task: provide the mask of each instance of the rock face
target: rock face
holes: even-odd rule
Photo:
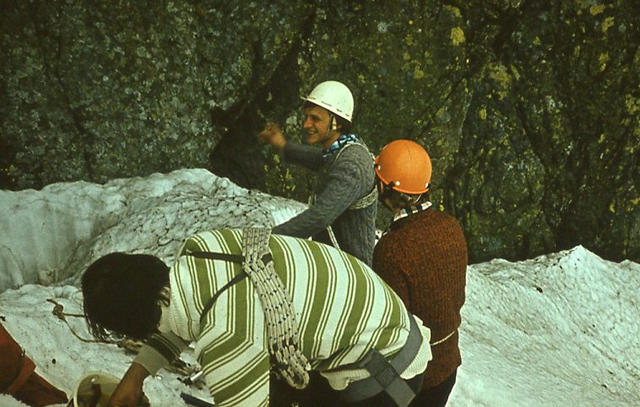
[[[225,178],[219,178],[206,170],[178,170],[167,175],[155,174],[147,178],[117,179],[103,185],[81,182],[52,184],[41,190],[0,191],[0,209],[12,215],[0,217],[0,291],[31,283],[48,285],[71,279],[73,283],[79,272],[100,256],[116,251],[155,254],[170,264],[184,238],[201,231],[223,227],[268,226],[283,222],[301,210],[304,206],[293,201],[238,187]]]
[[[140,176],[186,167],[205,167],[246,187],[304,200],[311,185],[308,172],[283,166],[273,152],[258,146],[254,136],[267,119],[279,121],[292,140],[300,140],[300,97],[321,80],[338,79],[350,86],[356,99],[355,129],[375,152],[392,139],[413,138],[425,146],[434,160],[433,202],[459,218],[468,238],[472,262],[498,257],[520,259],[581,244],[606,258],[640,260],[640,99],[638,93],[640,62],[637,8],[632,1],[599,2],[582,0],[552,4],[518,0],[434,2],[414,0],[360,4],[320,4],[286,1],[258,2],[128,1],[88,4],[84,2],[4,2],[0,11],[0,180],[6,189],[39,188],[52,182],[82,180],[100,182],[116,177]]]
[[[640,257],[640,120],[640,102],[637,92],[640,75],[639,26],[630,16],[638,12],[629,2],[617,2],[607,5],[584,1],[558,3],[551,6],[542,3],[517,1],[499,4],[484,10],[477,4],[464,5],[464,14],[480,16],[467,29],[477,38],[470,44],[468,56],[474,72],[470,86],[473,94],[462,134],[462,149],[455,158],[460,178],[451,179],[456,210],[471,237],[471,251],[510,257],[522,257],[545,248],[568,248],[578,243],[611,258]]]

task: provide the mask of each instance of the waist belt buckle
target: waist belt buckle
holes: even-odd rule
[[[378,351],[373,352],[371,361],[374,366],[372,370],[372,375],[375,379],[382,387],[386,389],[393,381],[400,378],[400,373],[396,371],[393,365],[383,357]]]

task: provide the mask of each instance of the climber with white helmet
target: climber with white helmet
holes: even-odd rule
[[[338,81],[326,81],[317,85],[304,100],[304,117],[302,126],[306,134],[307,145],[288,142],[279,126],[274,123],[268,123],[258,136],[260,140],[274,146],[286,161],[320,172],[319,186],[309,201],[309,208],[288,221],[275,227],[274,233],[306,238],[310,237],[341,249],[370,265],[375,238],[375,221],[377,209],[372,155],[359,137],[351,132],[354,101],[352,94],[348,87]]]
[[[466,241],[462,229],[454,217],[435,209],[427,198],[431,185],[432,164],[429,155],[421,145],[409,140],[395,140],[386,145],[375,160],[375,170],[380,201],[395,214],[391,225],[375,246],[373,257],[373,269],[403,300],[408,309],[422,320],[432,330],[431,349],[434,358],[427,369],[421,391],[412,402],[411,407],[441,407],[445,405],[456,379],[457,367],[462,363],[458,344],[458,328],[461,322],[460,310],[465,300],[467,253]]]

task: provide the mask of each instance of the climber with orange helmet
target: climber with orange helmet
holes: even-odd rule
[[[408,140],[395,140],[386,145],[375,160],[374,165],[380,201],[393,212],[393,220],[388,230],[381,238],[375,247],[373,257],[373,269],[403,300],[408,309],[422,320],[425,326],[431,329],[431,349],[433,356],[425,375],[422,390],[409,406],[418,407],[444,406],[455,382],[457,369],[462,362],[458,344],[458,328],[461,322],[460,310],[465,300],[465,293],[467,258],[467,245],[462,229],[454,217],[434,208],[427,195],[431,188],[432,163],[427,151],[418,143]]]
[[[257,138],[275,147],[287,162],[304,166],[322,174],[318,186],[310,200],[308,209],[273,229],[274,233],[304,238],[311,237],[315,240],[330,244],[356,257],[370,265],[375,239],[375,227],[377,192],[375,187],[372,155],[361,139],[351,131],[354,99],[348,87],[338,81],[326,81],[319,84],[304,99],[304,116],[302,126],[306,134],[307,145],[288,142],[279,126],[268,122]]]

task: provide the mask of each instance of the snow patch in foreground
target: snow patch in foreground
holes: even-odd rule
[[[640,264],[627,261],[619,263],[605,261],[580,246],[571,250],[516,263],[500,260],[469,266],[467,282],[468,286],[460,337],[463,360],[449,405],[453,407],[484,406],[532,406],[639,406],[640,398],[637,389],[640,382],[640,347],[638,327],[640,312],[637,295],[640,284]],[[53,304],[45,300],[51,298],[64,306],[64,312],[81,313],[81,292],[74,286],[53,287],[26,285],[0,294],[0,315],[6,328],[26,349],[37,365],[37,371],[68,394],[85,372],[100,370],[121,377],[133,356],[113,345],[83,343],[72,335],[64,323],[52,314]],[[182,391],[210,401],[206,389],[187,386],[178,380],[179,375],[162,370],[160,374],[147,380],[145,391],[155,406],[184,406],[178,395]],[[90,337],[82,319],[68,317],[69,322],[82,337]],[[193,364],[193,354],[186,354],[185,360]]]

